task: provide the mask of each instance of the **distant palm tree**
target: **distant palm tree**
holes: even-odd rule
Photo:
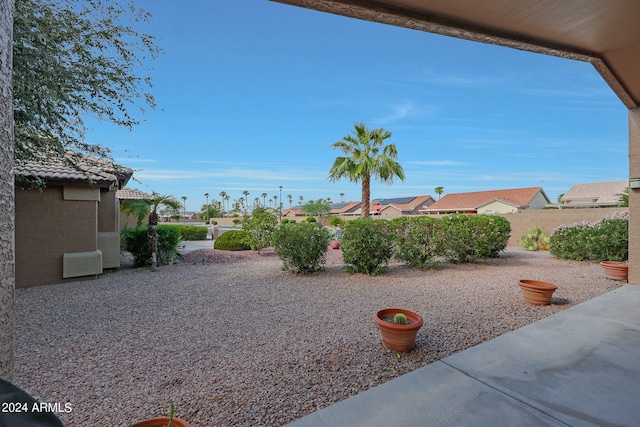
[[[245,197],[245,206],[249,207],[247,206],[249,205],[248,203],[248,195],[250,194],[248,190],[244,190],[242,193]]]
[[[266,193],[267,192],[261,194],[261,195],[263,199],[263,206],[267,207],[266,206],[266,197],[269,195]]]
[[[222,202],[222,207],[224,211],[224,203],[226,199],[227,195],[228,194],[224,191],[222,191],[218,194],[221,196]]]
[[[293,201],[293,196],[289,194],[288,196],[287,194],[287,196],[290,206],[291,209]]]
[[[344,197],[345,193],[342,192],[339,194],[341,198],[341,202],[344,202]]]
[[[224,197],[224,199],[227,203],[227,210],[229,209],[229,205],[230,197],[227,193]]]
[[[301,196],[298,197],[300,198],[298,198],[300,206],[302,207],[304,198],[301,194]]]
[[[208,199],[209,197],[209,193],[204,193],[204,195],[206,198],[206,206],[207,204],[206,213],[206,220],[208,224],[209,218],[209,203]]]
[[[346,178],[354,182],[362,181],[362,218],[370,217],[370,184],[371,176],[378,178],[383,182],[392,182],[394,177],[404,180],[405,176],[402,166],[396,161],[397,151],[395,144],[384,145],[386,140],[392,136],[391,132],[381,128],[369,130],[363,122],[354,123],[354,130],[352,135],[348,135],[331,146],[340,150],[346,155],[337,157],[332,166],[329,173],[329,180],[334,182],[342,178]]]
[[[181,198],[183,201],[183,214],[186,218],[186,204],[187,196],[182,196]]]
[[[438,195],[438,199],[439,201],[440,197],[444,190],[444,187],[440,186],[435,188],[434,187],[434,192]]]

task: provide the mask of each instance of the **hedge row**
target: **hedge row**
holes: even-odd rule
[[[585,222],[564,226],[557,227],[550,236],[549,243],[549,251],[555,256],[563,259],[609,261],[626,261],[628,257],[628,213],[624,212],[611,215],[593,223]]]

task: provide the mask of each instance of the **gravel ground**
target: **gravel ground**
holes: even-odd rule
[[[415,271],[394,263],[385,274],[373,278],[344,272],[340,250],[329,250],[326,270],[306,277],[281,271],[281,263],[272,251],[232,253],[204,249],[187,253],[183,263],[151,272],[146,269],[123,268],[94,280],[16,290],[16,354],[14,382],[44,402],[71,403],[71,412],[57,414],[67,426],[110,425],[125,426],[128,422],[167,414],[171,402],[175,403],[177,415],[195,426],[278,426],[452,354],[565,309],[619,287],[621,283],[605,279],[598,263],[556,260],[547,251],[532,252],[510,247],[500,258],[471,265],[445,265],[434,271]],[[400,355],[383,349],[373,317],[376,310],[394,305],[418,311],[426,320],[413,351]],[[526,278],[553,282],[559,286],[549,307],[527,306],[522,300],[516,281]]]

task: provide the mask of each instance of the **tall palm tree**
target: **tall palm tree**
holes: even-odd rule
[[[224,199],[227,203],[227,210],[229,210],[229,206],[230,196],[227,194],[225,194]],[[224,205],[223,203],[223,207],[224,209]]]
[[[209,193],[204,193],[204,195],[206,198],[206,206],[207,204],[206,213],[206,218],[207,224],[209,221],[209,203],[208,199],[209,197]]]
[[[226,191],[221,191],[219,194],[221,198],[222,202],[222,207],[224,211],[225,202],[227,195]]]
[[[293,196],[289,194],[288,196],[287,194],[287,196],[290,206],[291,209],[293,201]]]
[[[301,196],[298,197],[300,198],[298,198],[300,206],[302,207],[304,198],[301,194]]]
[[[266,207],[266,198],[268,195],[266,192],[264,193],[262,193],[261,196],[263,199],[263,206]]]
[[[242,193],[245,197],[245,205],[248,206],[248,195],[250,194],[248,190],[244,190]]]
[[[183,201],[183,217],[184,215],[186,219],[186,204],[187,196],[182,196],[181,198]]]
[[[344,197],[345,193],[342,192],[339,194],[341,198],[341,202],[344,202]]]
[[[180,209],[180,203],[176,198],[170,195],[161,195],[153,191],[151,199],[145,199],[144,202],[147,203],[150,209],[149,218],[149,236],[151,243],[152,261],[152,265],[151,267],[152,271],[156,271],[157,267],[158,221],[158,207],[163,206],[176,210]]]
[[[363,122],[355,122],[352,134],[333,144],[334,149],[339,149],[346,155],[337,157],[329,172],[329,180],[334,182],[342,178],[346,178],[353,182],[362,181],[362,206],[361,213],[363,218],[370,217],[370,181],[372,176],[383,182],[392,182],[395,176],[404,181],[405,176],[403,168],[397,161],[397,150],[395,144],[385,145],[385,141],[393,135],[383,128],[369,130]]]
[[[444,190],[444,187],[440,186],[434,188],[434,192],[438,195],[438,199],[439,201],[440,197]]]

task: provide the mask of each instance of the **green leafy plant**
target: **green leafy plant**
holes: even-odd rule
[[[408,324],[408,321],[406,316],[402,313],[398,313],[394,315],[393,322],[395,324],[404,325]]]
[[[423,216],[418,217],[401,217],[393,219],[391,223],[395,245],[394,257],[405,262],[408,267],[424,270],[437,267],[439,264],[438,256],[442,255],[444,246],[444,231],[442,222],[439,218]]]
[[[298,222],[284,224],[278,229],[274,231],[273,239],[274,251],[283,262],[283,269],[303,273],[303,274],[310,273],[320,270],[324,267],[329,241],[331,236],[328,230],[324,229],[319,223]]]
[[[611,215],[592,223],[586,222],[557,227],[550,236],[549,248],[551,253],[558,258],[578,260],[619,261],[626,261],[628,257],[628,213],[624,212]]]
[[[122,230],[122,241],[125,250],[131,252],[134,258],[133,266],[138,267],[151,266],[152,260],[152,251],[150,242],[148,236],[148,226],[140,226],[142,227],[129,228]],[[160,225],[157,230],[158,246],[158,258],[157,262],[161,265],[165,265],[171,262],[175,263],[181,261],[181,256],[178,252],[178,245],[181,241],[181,237],[179,227],[167,225]]]
[[[263,208],[255,208],[251,215],[243,218],[242,225],[242,229],[245,233],[244,238],[244,242],[250,246],[252,250],[257,250],[260,254],[261,249],[271,245],[272,235],[277,223],[277,218],[274,214]]]
[[[222,234],[215,240],[214,245],[214,249],[233,251],[249,250],[252,248],[245,243],[245,231],[241,230],[229,230]]]
[[[529,227],[529,233],[524,235],[519,239],[518,244],[522,247],[531,251],[536,251],[540,249],[544,250],[548,250],[549,244],[549,237],[544,231],[545,227],[544,226],[540,227]]]
[[[345,221],[341,218],[336,216],[330,216],[328,220],[328,225],[335,227],[341,226],[344,222]]]
[[[476,215],[455,214],[442,217],[446,245],[444,253],[451,262],[459,262],[466,263],[488,258],[495,258],[506,248],[511,230],[510,222],[501,216],[491,215]]]
[[[344,228],[341,243],[343,258],[348,271],[356,273],[363,273],[369,275],[376,275],[383,272],[393,254],[394,245],[393,240],[390,236],[390,225],[388,221],[384,220],[377,220],[366,218],[362,218],[346,222]]]
[[[173,225],[179,230],[183,240],[189,241],[200,240],[205,240],[208,232],[207,228],[203,226],[185,225]]]

